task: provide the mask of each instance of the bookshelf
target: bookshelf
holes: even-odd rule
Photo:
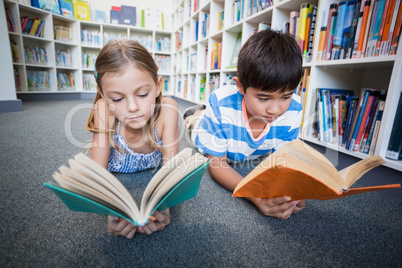
[[[173,92],[175,96],[196,103],[206,103],[211,90],[211,77],[215,77],[219,87],[227,83],[229,77],[236,74],[236,68],[227,68],[239,33],[242,31],[241,44],[245,43],[260,22],[271,23],[271,29],[282,30],[285,22],[289,21],[290,11],[299,10],[301,5],[306,2],[317,5],[317,17],[314,35],[314,46],[311,61],[303,63],[303,69],[310,68],[310,79],[307,91],[304,122],[300,134],[300,138],[318,145],[362,159],[369,155],[363,153],[350,151],[340,146],[326,142],[319,141],[313,133],[313,125],[315,116],[315,88],[352,89],[358,97],[362,88],[374,88],[383,90],[387,92],[382,120],[374,153],[382,156],[386,161],[385,166],[402,172],[402,161],[394,161],[386,159],[385,155],[396,111],[400,93],[402,89],[402,50],[399,45],[396,55],[392,55],[354,59],[345,59],[325,61],[317,61],[315,48],[318,47],[321,18],[323,11],[328,9],[331,3],[340,3],[340,0],[282,0],[284,1],[274,0],[272,5],[258,12],[251,14],[247,12],[250,1],[244,1],[246,13],[239,20],[233,11],[235,0],[174,0],[173,15],[173,35],[181,34],[181,46],[177,47],[178,38],[172,38],[174,50],[172,55],[174,72],[173,79]],[[222,43],[221,68],[216,70],[211,68],[212,50],[214,43]],[[195,60],[196,68],[195,72],[189,69],[187,64],[188,58],[194,51],[197,56]],[[224,10],[224,18],[223,29],[218,29],[219,15]],[[202,29],[206,14],[209,20],[209,26],[207,30]],[[202,81],[206,81],[204,97],[200,95]],[[188,86],[190,80],[194,82],[195,90]],[[193,8],[196,1],[198,9]],[[194,28],[198,25],[198,31]],[[196,39],[195,33],[199,33]]]
[[[19,82],[16,88],[18,97],[32,95],[36,100],[46,95],[62,93],[92,93],[96,91],[94,80],[94,63],[100,50],[109,40],[127,38],[138,41],[145,46],[155,59],[158,59],[163,68],[160,73],[164,81],[168,81],[164,93],[166,95],[170,95],[172,72],[171,48],[172,32],[168,30],[147,29],[139,27],[77,20],[69,18],[11,0],[4,0],[4,6],[10,13],[15,25],[15,31],[8,31],[10,41],[13,45],[19,60],[13,60],[13,71],[18,74]],[[31,19],[39,19],[44,21],[43,35],[39,36],[31,35],[22,32],[21,17],[25,16]],[[30,60],[33,52],[42,51],[44,61]],[[58,98],[69,98],[64,95]]]

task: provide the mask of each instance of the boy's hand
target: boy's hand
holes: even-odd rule
[[[147,224],[145,226],[139,227],[138,228],[138,232],[142,233],[146,233],[148,235],[152,234],[154,232],[162,230],[170,223],[170,211],[171,210],[167,209],[161,212],[157,211],[156,210],[153,214],[153,215],[156,219],[155,221],[149,220]]]
[[[289,218],[293,214],[291,213],[296,213],[302,210],[305,206],[304,200],[295,201],[291,201],[289,197],[275,197],[267,199],[255,198],[249,200],[256,205],[263,215],[278,218],[284,220]]]

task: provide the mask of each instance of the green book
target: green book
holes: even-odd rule
[[[146,224],[155,210],[162,211],[194,197],[197,194],[201,180],[209,164],[209,162],[207,158],[198,153],[192,154],[192,149],[186,148],[166,163],[153,177],[150,181],[143,194],[140,207],[139,208],[130,194],[117,178],[100,165],[82,153],[69,160],[69,167],[63,166],[53,176],[58,184],[52,182],[44,183],[44,185],[53,191],[64,203],[72,211],[95,213],[100,214],[121,217],[141,227]]]

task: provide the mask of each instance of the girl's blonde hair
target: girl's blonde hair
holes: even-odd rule
[[[158,83],[158,67],[151,55],[140,43],[132,40],[122,40],[118,41],[114,40],[105,45],[100,52],[96,60],[95,67],[95,78],[100,91],[102,92],[102,77],[106,74],[121,73],[124,71],[128,64],[132,64],[138,69],[149,73],[156,84]],[[157,121],[159,117],[161,108],[162,94],[160,94],[156,99],[154,112],[147,124],[147,133],[148,137],[146,139],[148,145],[154,150],[162,150],[162,147],[157,143],[154,131]],[[94,126],[94,109],[96,104],[102,97],[98,91],[94,100],[93,110],[92,108],[86,124],[86,129],[92,132],[101,133],[108,133],[110,144],[122,154],[122,149],[116,145],[112,137],[116,127],[117,117],[112,123],[109,129],[100,129]]]

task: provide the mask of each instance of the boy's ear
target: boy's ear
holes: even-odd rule
[[[161,94],[163,79],[162,81],[162,76],[158,76],[157,87],[156,97],[159,97],[160,93]]]
[[[235,82],[235,84],[238,89],[240,94],[244,95],[245,93],[243,87],[240,82],[238,78],[239,77],[234,77],[233,79]]]

